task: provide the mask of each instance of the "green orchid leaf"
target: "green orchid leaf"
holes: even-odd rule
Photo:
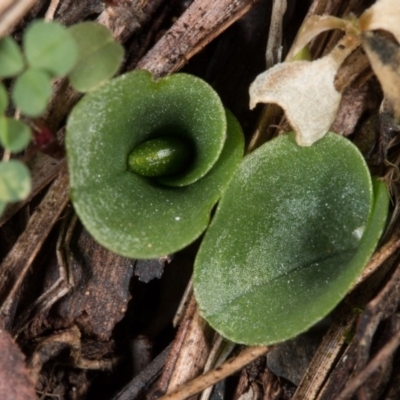
[[[6,36],[0,39],[0,77],[5,78],[13,77],[22,71],[24,67],[24,60],[20,49],[17,43],[11,36]]]
[[[74,68],[69,75],[71,85],[77,90],[81,92],[87,92],[93,90],[112,77],[118,70],[122,62],[124,55],[124,50],[121,44],[116,43],[111,33],[106,27],[94,22],[84,22],[73,26],[67,29],[72,35],[78,45],[78,61]]]
[[[0,114],[4,114],[8,106],[8,94],[3,84],[0,81]]]
[[[251,345],[270,344],[291,338],[306,330],[329,313],[345,295],[374,251],[384,226],[388,208],[388,194],[384,184],[378,184],[375,197],[370,174],[361,153],[350,141],[336,134],[330,133],[311,147],[299,147],[295,142],[293,134],[282,136],[268,142],[246,158],[237,170],[224,193],[214,218],[205,236],[196,259],[194,275],[194,290],[202,315],[219,333],[232,341]]]
[[[31,188],[31,180],[29,170],[23,163],[17,160],[11,160],[7,162],[0,162],[0,204],[9,202],[13,202],[25,199],[29,195]]]
[[[198,78],[185,74],[177,74],[154,81],[147,71],[134,71],[111,81],[83,98],[74,108],[67,122],[66,144],[70,176],[71,196],[75,208],[84,225],[97,241],[114,252],[133,258],[151,258],[172,253],[183,248],[197,238],[208,225],[211,211],[243,155],[243,137],[240,126],[230,113],[226,113],[219,98],[209,85]],[[195,153],[187,170],[173,176],[146,178],[129,170],[129,155],[138,146],[154,139],[172,136],[191,144],[189,151]]]
[[[37,69],[30,68],[19,76],[16,81],[12,90],[12,98],[15,104],[21,111],[24,114],[31,117],[36,117],[42,115],[45,111],[52,92],[51,81],[50,76],[46,73]]]
[[[11,152],[16,153],[21,151],[26,148],[29,143],[31,139],[31,133],[30,129],[24,122],[3,116],[0,116],[0,142],[3,147]]]
[[[31,67],[43,70],[56,77],[63,76],[72,70],[77,60],[78,52],[78,47],[73,37],[66,28],[56,22],[34,21],[26,30],[23,39],[23,46],[28,63]]]

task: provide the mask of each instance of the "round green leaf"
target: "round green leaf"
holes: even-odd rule
[[[0,116],[0,142],[3,147],[8,150],[15,153],[19,152],[26,148],[29,143],[31,139],[31,133],[30,129],[24,122],[3,116]]]
[[[371,255],[383,230],[388,207],[387,188],[380,184],[376,204],[369,171],[361,154],[351,142],[336,134],[330,133],[311,147],[298,147],[292,134],[279,137],[264,145],[245,159],[231,180],[218,207],[216,215],[205,236],[195,262],[194,290],[202,315],[220,334],[235,342],[250,344],[270,344],[291,338],[306,330],[329,313],[345,295]]]
[[[8,94],[3,84],[0,81],[0,114],[4,114],[8,106]]]
[[[57,22],[34,21],[26,30],[23,39],[23,46],[28,63],[32,67],[45,70],[53,76],[62,76],[68,73],[74,66],[76,62],[78,52],[77,45],[74,39],[67,29]]]
[[[25,199],[29,195],[31,188],[31,180],[29,170],[22,162],[15,160],[11,160],[7,162],[0,162],[0,203],[5,202],[13,202]]]
[[[7,78],[12,77],[16,75],[22,71],[24,67],[24,62],[22,54],[18,45],[16,41],[10,36],[7,36],[0,39],[0,77]]]
[[[68,29],[78,44],[78,60],[73,70],[70,72],[69,77],[71,84],[75,89],[82,92],[86,92],[94,89],[109,79],[118,71],[124,56],[124,49],[119,43],[115,42],[111,32],[105,27],[97,23],[91,22],[84,22],[79,24],[74,25]]]
[[[12,98],[15,104],[21,111],[24,114],[31,117],[35,117],[39,116],[45,112],[49,100],[52,92],[51,81],[50,76],[46,73],[36,69],[30,68],[18,77],[14,85],[12,92]]]
[[[211,211],[243,155],[243,138],[240,127],[234,117],[226,114],[216,93],[202,80],[186,74],[178,74],[154,81],[149,73],[144,71],[134,71],[112,81],[82,99],[73,110],[67,123],[66,144],[70,176],[71,196],[75,208],[84,225],[97,241],[114,252],[133,258],[151,258],[172,253],[188,245],[202,233],[208,224]],[[196,156],[188,169],[175,177],[162,177],[163,181],[181,187],[171,187],[154,178],[144,178],[128,169],[128,156],[135,147],[148,140],[172,133],[178,133],[193,144]]]

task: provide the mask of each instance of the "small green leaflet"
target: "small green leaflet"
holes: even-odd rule
[[[28,168],[21,162],[17,160],[11,160],[7,162],[0,162],[0,203],[14,202],[25,199],[29,195],[31,188],[31,180]]]
[[[25,31],[23,39],[23,46],[28,63],[31,67],[47,71],[50,75],[58,77],[67,74],[74,66],[77,60],[78,50],[77,45],[74,39],[67,29],[57,22],[46,22],[38,20],[32,23]]]
[[[0,39],[0,77],[7,78],[12,77],[16,75],[22,71],[24,67],[24,60],[21,52],[19,47],[17,43],[14,39],[9,36],[6,36]]]

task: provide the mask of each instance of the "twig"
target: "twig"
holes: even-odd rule
[[[175,391],[168,394],[160,398],[159,400],[183,400],[190,396],[198,393],[222,380],[268,352],[269,348],[265,346],[260,346],[258,347],[250,347],[245,349],[236,357],[230,359],[219,367],[204,374],[183,385]]]
[[[196,0],[185,12],[173,26],[147,54],[137,65],[137,69],[148,69],[155,77],[159,77],[175,71],[182,67],[193,55],[197,53],[229,26],[248,11],[253,6],[254,0],[224,0],[214,1],[211,7],[209,0]]]
[[[214,332],[206,322],[200,315],[194,296],[192,295],[185,315],[185,319],[188,323],[183,323],[183,338],[179,352],[175,360],[173,370],[168,383],[167,393],[173,391],[184,383],[189,381],[204,371],[203,369],[209,355],[209,350],[214,336]]]
[[[46,21],[50,21],[54,19],[54,16],[58,6],[60,2],[60,0],[51,0],[51,2],[46,12],[44,20],[45,19]]]
[[[0,17],[0,37],[10,32],[12,29],[23,17],[39,0],[18,0],[13,2],[12,2],[10,6],[6,9],[4,11]]]
[[[7,319],[11,317],[12,301],[12,297],[20,287],[32,263],[53,226],[62,212],[68,201],[68,175],[65,167],[61,172],[57,179],[55,180],[41,204],[34,212],[25,231],[21,234],[15,245],[2,262],[0,272],[0,309],[6,321],[6,325],[10,323]]]
[[[234,349],[236,345],[235,343],[226,340],[220,336],[217,332],[215,335],[214,342],[213,346],[211,350],[207,361],[204,368],[204,372],[208,372],[211,368],[215,367],[219,367],[227,359]],[[212,386],[211,386],[204,390],[199,400],[208,400],[212,392]]]
[[[124,387],[112,400],[133,400],[138,396],[154,382],[161,373],[162,369],[164,366],[171,348],[171,344],[161,352],[155,359]]]
[[[392,338],[376,355],[370,362],[363,371],[362,371],[355,377],[348,382],[343,390],[335,400],[346,400],[350,398],[355,392],[380,366],[387,358],[393,355],[393,354],[400,345],[400,331],[398,331]]]
[[[362,273],[357,279],[354,285],[351,290],[354,290],[359,287],[361,283],[362,283],[372,276],[373,273],[391,256],[400,248],[400,228],[392,236],[385,245],[376,252],[371,259],[367,265],[364,269]]]
[[[287,5],[287,0],[273,0],[273,4],[270,27],[269,29],[267,46],[266,53],[266,67],[267,69],[271,67],[277,63],[281,62],[282,56],[282,41],[283,21],[283,17],[286,11]]]

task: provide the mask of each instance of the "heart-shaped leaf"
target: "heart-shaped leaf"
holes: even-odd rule
[[[226,113],[218,96],[208,84],[198,78],[185,74],[177,74],[154,81],[147,71],[134,71],[111,81],[83,98],[75,107],[68,120],[66,142],[70,177],[71,195],[74,206],[84,225],[97,241],[116,253],[135,258],[152,258],[171,253],[183,248],[197,238],[208,225],[210,213],[243,155],[243,138],[240,127],[234,117]],[[131,171],[128,165],[129,156],[136,147],[153,139],[172,136],[190,143],[193,154],[192,161],[185,171],[176,175],[153,178],[146,178]]]
[[[30,192],[31,186],[31,180],[28,168],[21,162],[17,160],[11,160],[7,162],[0,162],[0,203],[5,202],[13,202],[21,200],[27,197]]]
[[[68,30],[72,35],[78,45],[78,59],[76,65],[70,73],[69,78],[72,86],[77,90],[83,92],[87,92],[96,88],[109,79],[117,72],[123,59],[124,53],[124,49],[119,43],[115,42],[111,33],[107,28],[97,23],[91,22],[85,22],[71,26]]]
[[[21,151],[26,148],[29,143],[31,139],[31,133],[30,129],[24,122],[3,116],[0,116],[0,142],[3,147],[11,152],[17,153]]]
[[[45,70],[53,76],[62,76],[68,73],[73,67],[77,60],[78,50],[77,45],[74,39],[67,29],[57,22],[34,21],[26,30],[23,39],[23,46],[27,60],[30,66],[34,68]]]
[[[31,117],[36,117],[41,115],[45,111],[52,92],[51,83],[49,75],[41,70],[30,68],[17,78],[12,91],[12,97],[15,104],[21,111],[24,114]]]
[[[16,75],[22,71],[24,67],[24,62],[22,54],[18,45],[14,39],[9,36],[7,36],[0,39],[0,77],[7,78],[12,77]]]
[[[382,232],[388,208],[388,195],[384,184],[378,185],[379,194],[375,205],[372,181],[363,157],[352,143],[339,135],[330,133],[311,147],[300,147],[295,143],[293,134],[279,137],[267,143],[246,158],[236,172],[224,193],[215,216],[204,238],[195,263],[194,290],[202,315],[222,335],[235,342],[250,344],[269,344],[292,338],[307,329],[330,312],[344,296],[372,253]]]

